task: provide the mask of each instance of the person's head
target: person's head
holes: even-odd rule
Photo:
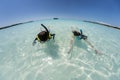
[[[42,36],[46,34],[46,31],[42,31],[38,34]]]
[[[48,39],[48,35],[46,31],[43,31],[39,33],[38,36],[41,41],[46,41]]]
[[[73,36],[77,36],[81,35],[80,32],[74,30],[71,32],[75,35]]]

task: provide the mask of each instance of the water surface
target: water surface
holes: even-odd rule
[[[39,20],[41,21],[37,21],[29,23],[19,25],[9,28],[1,30],[0,31],[0,80],[120,80],[120,31],[118,30],[95,24],[84,22],[77,20]],[[77,40],[75,41],[73,49],[70,54],[66,54],[69,48],[72,34],[72,29],[82,29],[84,34],[88,36],[88,41],[91,42],[94,47],[98,50],[103,53],[102,55],[96,54],[95,53],[93,49],[83,40],[79,41]],[[32,43],[37,34],[42,30],[41,24],[43,24],[49,28],[51,32],[56,34],[55,39],[55,41],[51,40],[43,44],[38,43],[34,46],[32,46]]]

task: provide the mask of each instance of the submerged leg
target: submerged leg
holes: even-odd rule
[[[85,40],[87,43],[88,44],[90,45],[93,50],[94,50],[96,54],[103,54],[101,52],[94,48],[94,47],[89,41]]]

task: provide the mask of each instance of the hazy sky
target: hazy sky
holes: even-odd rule
[[[0,27],[3,26],[8,25],[14,23],[27,21],[32,20],[48,18],[58,17],[63,18],[67,18],[76,19],[85,20],[100,21],[108,23],[113,25],[120,26],[120,0],[0,0]]]

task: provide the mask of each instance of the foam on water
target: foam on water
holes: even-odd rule
[[[42,21],[37,21],[20,25],[13,27],[1,30],[0,33],[0,80],[120,80],[120,49],[120,31],[105,27],[100,25],[88,23],[80,21],[70,20],[40,20]],[[85,41],[75,41],[73,49],[70,54],[67,54],[68,49],[72,34],[71,31],[71,26],[72,28],[76,27],[82,29],[84,34],[88,36],[88,41],[90,41],[95,48],[103,53],[102,55],[96,54],[95,53]],[[38,43],[34,46],[31,45],[33,41],[36,36],[40,31],[41,24],[43,24],[47,26],[49,26],[51,32],[55,33],[56,34],[55,41],[51,40],[43,44]]]

